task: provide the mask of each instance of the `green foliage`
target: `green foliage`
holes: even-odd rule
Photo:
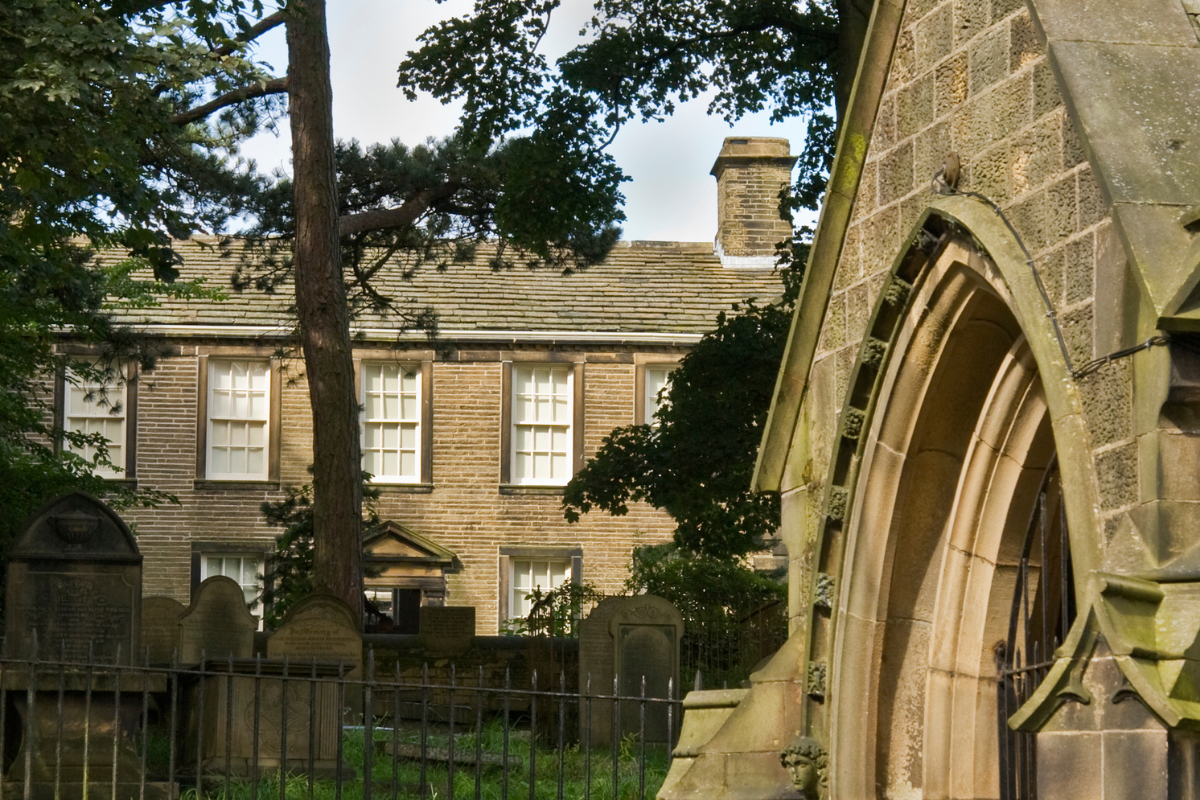
[[[741,559],[718,558],[710,554],[692,552],[670,543],[635,548],[625,589],[630,592],[655,594],[666,598],[678,608],[685,622],[685,631],[681,644],[681,685],[687,685],[697,670],[704,674],[707,685],[737,684],[746,679],[760,659],[776,650],[787,638],[786,585],[778,576],[757,572]]]
[[[783,269],[784,293],[782,301],[761,306],[752,300],[735,307],[733,315],[720,314],[715,330],[705,335],[669,376],[657,428],[647,425],[620,427],[607,436],[596,454],[565,487],[563,506],[566,518],[573,523],[594,508],[616,515],[627,514],[629,502],[645,501],[668,512],[675,520],[674,542],[684,550],[723,559],[737,558],[761,548],[763,539],[774,531],[779,521],[779,497],[750,491],[750,479],[790,324],[798,277],[796,268]]]
[[[795,194],[805,207],[815,208],[825,184],[834,144],[833,108],[837,70],[846,68],[838,50],[845,48],[838,9],[820,0],[718,0],[701,4],[664,0],[597,0],[583,42],[552,66],[537,50],[560,0],[476,0],[473,14],[444,21],[421,36],[422,46],[400,65],[399,84],[411,98],[422,90],[446,101],[459,100],[465,105],[462,129],[467,136],[490,141],[512,130],[548,130],[577,142],[576,148],[600,152],[623,123],[669,116],[677,104],[712,92],[709,110],[732,122],[745,114],[769,108],[775,120],[799,116],[810,121]],[[559,117],[576,119],[571,128],[554,124]]]
[[[627,592],[655,594],[671,601],[688,621],[701,621],[717,615],[739,618],[769,603],[786,599],[786,588],[776,577],[762,574],[747,567],[744,562],[734,559],[718,559],[690,552],[670,543],[635,548],[631,561],[630,575],[624,586]]]
[[[511,619],[501,623],[500,630],[501,635],[522,635],[577,638],[579,634],[578,625],[588,611],[604,598],[604,594],[591,582],[585,581],[579,584],[566,583],[551,591],[544,594],[538,588],[524,598],[532,602],[530,614],[524,619]]]
[[[260,103],[210,125],[175,125],[170,118],[202,96],[234,84],[258,79],[263,73],[235,47],[222,59],[211,58],[213,48],[224,46],[248,23],[243,13],[257,5],[233,0],[211,3],[115,4],[84,0],[11,0],[0,5],[0,487],[0,556],[24,516],[55,495],[76,488],[102,496],[118,508],[170,500],[167,494],[133,489],[94,477],[96,466],[110,466],[101,440],[63,431],[53,414],[47,388],[54,376],[67,373],[112,385],[121,378],[105,373],[114,362],[135,360],[148,369],[156,354],[111,320],[114,307],[149,308],[164,294],[182,296],[198,288],[170,284],[178,261],[169,239],[218,226],[240,210],[239,199],[255,180],[220,154],[255,126]],[[100,365],[54,351],[63,330],[101,357]],[[62,442],[98,447],[93,463],[60,451]],[[116,263],[99,261],[96,253],[107,248],[122,248],[130,257]]]
[[[485,723],[478,737],[473,729],[455,735],[455,746],[459,753],[475,753],[477,740],[483,754],[499,758],[506,752],[517,767],[507,772],[488,767],[481,772],[480,796],[488,800],[500,800],[505,797],[551,800],[560,797],[581,798],[586,796],[632,800],[655,796],[665,779],[668,765],[667,748],[657,744],[645,745],[645,773],[639,767],[640,745],[632,735],[622,738],[616,750],[616,783],[613,787],[613,754],[609,747],[593,748],[590,753],[577,745],[564,746],[561,762],[555,747],[536,744],[532,791],[529,785],[531,744],[527,725],[514,722],[509,728],[506,748],[504,725],[496,718]],[[349,777],[340,786],[331,779],[315,779],[310,794],[309,777],[299,772],[287,774],[281,787],[279,771],[264,770],[258,785],[246,780],[232,780],[227,787],[221,779],[206,780],[201,792],[189,787],[180,794],[181,800],[247,800],[282,797],[291,800],[360,800],[364,795],[362,777],[364,767],[365,733],[361,730],[346,730],[341,743]],[[423,770],[419,760],[408,758],[393,760],[386,744],[394,740],[409,748],[419,747],[422,739],[416,730],[402,728],[396,733],[376,728],[374,735],[375,748],[372,763],[373,797],[392,796],[392,791],[379,788],[394,786],[397,796],[409,800],[475,796],[475,769],[468,765],[459,765],[455,771],[454,792],[449,792],[449,775],[444,762],[430,758]],[[426,746],[434,752],[447,750],[449,736],[435,733],[426,737]],[[153,737],[157,749],[170,742],[163,737]],[[152,764],[162,773],[167,767],[165,758]],[[430,788],[427,793],[419,791],[423,777]],[[560,768],[562,772],[562,792],[558,792]],[[390,720],[379,720],[378,725],[390,726]]]
[[[338,142],[334,152],[338,178],[339,213],[343,219],[381,215],[372,225],[341,237],[342,257],[352,310],[389,311],[410,328],[436,331],[436,318],[431,308],[409,308],[380,292],[373,281],[381,270],[398,270],[408,279],[421,267],[443,269],[473,257],[477,246],[489,241],[497,244],[494,268],[551,266],[568,272],[602,261],[619,237],[621,175],[611,162],[591,151],[572,149],[570,140],[540,130],[529,136],[476,146],[460,135],[410,147],[398,141],[365,146],[356,141]],[[234,288],[273,291],[291,280],[292,181],[280,174],[255,197],[252,212],[258,223],[248,233],[250,242],[234,280]],[[407,209],[405,216],[381,216]]]
[[[262,581],[264,588],[260,599],[264,609],[264,624],[267,629],[274,629],[281,624],[289,609],[314,591],[314,526],[311,485],[285,487],[283,500],[261,503],[260,510],[269,526],[284,529],[276,538],[275,551],[268,556]],[[380,495],[380,488],[370,483],[370,474],[363,473],[363,539],[373,533],[381,521],[372,504]]]

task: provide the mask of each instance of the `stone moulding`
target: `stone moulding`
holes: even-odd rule
[[[1099,638],[1103,638],[1125,679],[1113,702],[1136,698],[1168,727],[1200,731],[1200,703],[1195,696],[1195,687],[1200,670],[1200,609],[1195,601],[1200,594],[1200,582],[1189,581],[1166,583],[1136,577],[1099,573],[1096,578],[1097,593],[1087,613],[1079,615],[1062,646],[1055,652],[1055,662],[1034,695],[1011,718],[1008,725],[1015,730],[1038,731],[1048,722],[1059,706],[1070,700],[1088,703],[1092,697],[1082,683],[1082,675]]]
[[[856,440],[861,436],[865,416],[864,412],[856,408],[848,407],[843,411],[842,436],[848,439]]]
[[[808,666],[806,684],[806,692],[810,697],[823,702],[826,696],[827,668],[825,664],[821,662],[811,662]]]
[[[835,522],[839,522],[843,520],[846,514],[849,491],[843,486],[832,486],[829,493],[826,509],[826,515],[829,520]]]
[[[832,610],[834,602],[835,590],[836,582],[832,575],[820,571],[817,575],[814,588],[813,603],[814,607],[826,610]]]

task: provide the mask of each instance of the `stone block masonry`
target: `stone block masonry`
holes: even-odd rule
[[[849,308],[873,307],[887,270],[931,194],[931,180],[949,152],[957,152],[964,167],[961,187],[984,194],[1002,207],[1033,254],[1061,322],[1073,361],[1083,363],[1100,353],[1093,312],[1097,263],[1115,236],[1091,168],[1087,162],[1028,10],[1023,5],[973,0],[949,0],[939,3],[908,3],[879,110],[816,357],[815,370],[826,360],[838,365],[852,364],[865,332],[864,316],[857,312],[849,322]],[[1121,476],[1132,467],[1120,459],[1132,450],[1132,409],[1126,396],[1115,406],[1102,376],[1081,385],[1089,425],[1098,433],[1094,455],[1100,463],[1118,465],[1098,488],[1106,513],[1117,514],[1128,507],[1131,495]],[[838,408],[820,409],[819,419],[835,420]],[[836,434],[832,427],[814,432],[819,440]],[[830,402],[840,402],[842,391],[830,394]]]
[[[788,140],[757,137],[742,138],[731,137],[727,138],[711,172],[718,180],[718,229],[715,246],[724,263],[729,259],[774,259],[777,243],[790,238],[792,231],[791,222],[780,213],[780,192],[790,184],[790,171],[796,159],[789,155]],[[735,260],[730,265],[739,265]]]

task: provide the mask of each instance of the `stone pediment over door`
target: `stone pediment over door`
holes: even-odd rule
[[[393,521],[387,521],[364,541],[364,561],[367,573],[364,581],[368,589],[420,589],[423,605],[443,605],[446,593],[446,573],[458,570],[458,560],[453,552],[422,535]]]
[[[366,538],[364,542],[364,555],[369,561],[376,560],[392,562],[401,560],[450,566],[455,561],[455,554],[420,534],[393,521],[383,523],[380,530]]]

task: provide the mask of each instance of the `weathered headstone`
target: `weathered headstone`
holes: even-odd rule
[[[81,661],[90,657],[101,664],[134,664],[140,648],[142,559],[128,526],[105,504],[83,493],[73,493],[52,501],[30,518],[15,539],[8,558],[5,617],[9,657],[32,657],[36,648],[41,656]]]
[[[293,663],[312,661],[346,664],[346,674],[358,675],[361,669],[362,651],[361,621],[356,619],[350,607],[332,595],[314,594],[297,603],[287,614],[282,625],[268,640],[267,651],[270,659],[280,659],[286,656]]]
[[[287,769],[310,773],[317,777],[352,776],[353,769],[337,762],[339,740],[346,710],[361,708],[359,686],[354,683],[361,676],[362,640],[354,613],[344,602],[330,595],[312,595],[290,609],[280,628],[267,640],[267,660],[244,658],[205,659],[205,678],[197,684],[190,698],[194,711],[184,735],[184,753],[199,753],[201,775],[221,775],[228,760],[230,773],[243,777],[283,766],[285,747]],[[258,731],[257,751],[253,732]]]
[[[254,634],[257,628],[257,621],[247,608],[243,591],[236,582],[226,576],[213,576],[202,582],[198,588],[191,604],[179,619],[179,660],[185,664],[198,663],[202,657],[207,659],[248,658],[253,654]]]
[[[200,756],[199,774],[219,779],[228,767],[230,775],[243,778],[284,767],[283,749],[287,748],[286,771],[307,773],[319,778],[337,777],[337,743],[342,721],[340,712],[347,687],[340,684],[338,665],[288,662],[277,659],[225,659],[205,660],[202,665],[204,677],[190,685],[186,699],[189,709],[181,747],[185,770],[195,770],[195,756]],[[342,778],[353,777],[353,771],[342,766]]]
[[[678,687],[672,687],[671,680],[678,681],[680,642],[684,628],[682,616],[668,600],[652,595],[641,595],[626,599],[610,621],[610,630],[614,643],[614,668],[619,678],[619,694],[628,697],[670,698],[678,693]],[[668,709],[665,703],[646,704],[644,736],[649,741],[664,742],[668,740]],[[638,732],[641,724],[639,701],[625,701],[621,709],[623,735]]]
[[[183,604],[173,598],[160,596],[156,596],[143,599],[142,612],[142,653],[148,656],[149,663],[154,664],[169,663],[175,654],[179,636],[179,621],[186,608]]]
[[[464,652],[469,649],[474,639],[475,627],[475,608],[468,606],[422,606],[419,615],[420,625],[419,632],[421,645],[431,651],[442,653],[451,653]]]
[[[67,800],[84,795],[84,779],[97,795],[100,783],[121,797],[161,798],[171,795],[170,788],[158,782],[142,783],[137,749],[141,692],[165,692],[166,677],[128,671],[123,674],[106,668],[141,662],[141,556],[130,532],[119,516],[100,501],[78,492],[54,499],[28,520],[14,541],[7,570],[6,615],[9,657],[93,661],[94,668],[35,671],[13,670],[6,680],[7,698],[20,716],[20,752],[10,761],[3,788],[6,793],[29,792],[28,797]],[[31,713],[30,700],[42,711]]]
[[[649,595],[631,597],[609,597],[600,602],[580,624],[579,650],[580,688],[585,689],[590,685],[591,695],[612,695],[617,675],[617,693],[622,696],[641,697],[643,675],[648,698],[669,698],[669,680],[679,672],[679,645],[683,630],[682,617],[672,604],[660,597]],[[594,745],[606,745],[612,741],[614,700],[594,700],[590,708],[591,725],[589,731],[583,731]],[[649,702],[646,707],[646,736],[649,741],[667,741],[667,721],[666,704]],[[640,701],[627,701],[621,704],[620,735],[638,732],[640,725]],[[585,725],[588,713],[581,708],[581,725]]]

